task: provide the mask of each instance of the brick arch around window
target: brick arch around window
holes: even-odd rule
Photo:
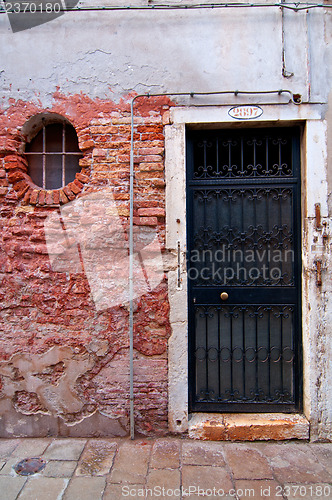
[[[5,158],[5,167],[7,171],[8,179],[16,193],[17,198],[25,204],[44,206],[56,206],[65,204],[71,201],[83,191],[85,185],[89,180],[88,170],[84,168],[86,158],[91,153],[91,144],[86,142],[86,137],[65,117],[56,113],[45,113],[37,114],[29,118],[22,127],[14,141],[17,145],[16,154],[13,153]],[[75,151],[79,154],[79,167],[78,171],[73,173],[73,178],[66,184],[62,181],[62,185],[54,189],[48,189],[48,185],[40,185],[30,176],[29,165],[29,155],[31,158],[31,151],[29,151],[29,146],[38,135],[45,140],[45,131],[51,126],[57,128],[59,133],[60,128],[75,131],[77,135],[79,151]],[[42,168],[43,159],[42,161],[43,154],[40,154],[41,160],[40,168]],[[63,181],[66,176],[61,173]],[[62,148],[63,144],[60,144],[58,149]],[[62,152],[60,149],[59,155],[60,157]]]

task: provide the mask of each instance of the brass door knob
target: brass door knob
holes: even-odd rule
[[[228,294],[227,292],[223,292],[220,294],[220,298],[224,301],[228,299]]]

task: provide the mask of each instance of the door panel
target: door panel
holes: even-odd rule
[[[189,337],[189,398],[191,411],[296,411],[300,406],[301,379],[300,373],[300,193],[299,130],[292,128],[277,128],[228,131],[188,131],[187,152],[187,182]],[[227,292],[228,298],[224,303],[220,297],[220,292]]]
[[[197,277],[196,285],[207,286],[227,283],[228,286],[275,286],[294,285],[294,272],[292,219],[294,194],[292,186],[270,187],[271,186],[257,187],[251,185],[237,188],[201,189],[193,188],[193,201],[192,208],[194,253],[192,255],[190,276]]]

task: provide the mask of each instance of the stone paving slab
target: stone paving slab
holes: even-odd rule
[[[177,493],[180,489],[181,483],[180,470],[172,469],[155,469],[149,471],[147,478],[146,489],[146,493],[148,497],[152,498],[156,498],[161,496],[170,500],[174,500],[179,498],[179,495]]]
[[[134,442],[126,441],[120,448],[116,456],[111,474],[110,475],[110,482],[115,483],[121,483],[144,484],[147,473],[152,444],[154,444],[150,441],[142,442]]]
[[[180,443],[178,440],[160,439],[153,444],[150,466],[154,468],[169,468],[173,469],[179,467],[180,459]]]
[[[274,442],[235,443],[191,440],[187,438],[166,437],[155,439],[137,439],[132,441],[128,438],[105,439],[53,438],[0,440],[0,500],[122,500],[129,498],[192,500],[206,498],[218,498],[239,500],[250,498],[257,500],[269,499],[298,500],[332,500],[332,443]],[[25,458],[37,457],[38,453],[47,463],[45,468],[38,474],[26,477],[18,475],[12,467]]]
[[[256,450],[244,445],[228,444],[224,447],[226,459],[235,479],[273,479],[273,472],[266,457]]]
[[[74,477],[71,481],[64,495],[64,500],[101,500],[103,495],[104,490],[106,485],[106,479],[103,477]]]
[[[42,473],[46,477],[51,477],[70,478],[73,474],[77,466],[77,462],[68,460],[64,461],[56,460],[51,460],[46,464],[45,468]]]
[[[16,457],[20,459],[32,457],[38,457],[42,455],[50,444],[52,440],[50,439],[41,439],[43,438],[38,439],[26,438],[28,439],[19,440],[18,444],[11,455],[12,457]]]
[[[274,468],[274,475],[277,480],[282,484],[292,483],[299,484],[307,484],[324,482],[328,482],[331,478],[327,471],[323,470],[319,473],[304,469],[293,466],[292,467],[278,468]]]
[[[0,472],[0,476],[14,476],[16,475],[14,470],[13,468],[20,460],[20,458],[16,457],[15,458],[9,457],[5,464],[1,469]]]
[[[9,457],[14,451],[17,446],[18,446],[19,442],[17,439],[0,439],[0,455],[1,459]]]
[[[308,445],[306,446],[301,443],[296,444],[292,442],[288,444],[287,449],[285,446],[281,446],[270,443],[269,445],[261,446],[256,445],[256,449],[270,460],[271,465],[274,467],[290,467],[296,464],[296,467],[310,470],[314,472],[319,472],[322,470],[322,466],[313,451],[314,449]]]
[[[61,498],[66,488],[68,483],[68,479],[58,478],[49,478],[37,476],[28,479],[25,484],[23,489],[17,498],[20,500],[57,500]]]
[[[319,443],[321,444],[316,444],[311,447],[310,450],[314,455],[317,459],[324,467],[329,473],[331,476],[332,474],[332,447],[330,444],[324,443]]]
[[[68,438],[66,439],[59,439],[53,440],[43,455],[44,459],[63,460],[78,460],[81,454],[86,443],[86,439],[76,439]]]
[[[220,443],[214,442],[205,442],[191,441],[192,440],[183,442],[182,447],[182,460],[183,464],[192,465],[200,465],[221,466],[225,466],[225,462],[224,458],[223,449],[220,445]]]
[[[75,473],[76,476],[102,476],[108,474],[112,466],[114,457],[117,450],[117,442],[110,442],[106,440],[99,439],[95,439],[88,442],[81,457],[79,464]]]
[[[226,495],[234,487],[231,479],[231,475],[225,467],[197,466],[190,466],[184,465],[182,468],[182,480],[183,488],[190,494],[190,498],[196,499],[197,498],[202,498],[204,492],[206,493],[214,488],[218,491],[220,490],[220,496]]]
[[[16,500],[19,494],[27,480],[27,478],[23,477],[0,477],[0,492],[2,492],[2,498],[6,500]]]

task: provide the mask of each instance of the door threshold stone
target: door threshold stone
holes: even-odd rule
[[[273,413],[244,413],[240,414],[229,413],[225,414],[205,413],[193,413],[189,421],[189,437],[193,439],[223,441],[230,441],[283,440],[296,439],[305,440],[309,440],[309,431],[310,425],[308,420],[303,415],[297,414]]]

